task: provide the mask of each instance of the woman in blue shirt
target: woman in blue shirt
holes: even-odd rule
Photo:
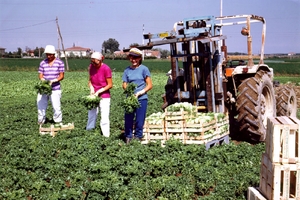
[[[125,141],[127,145],[133,138],[141,141],[143,136],[143,128],[146,116],[147,107],[148,103],[148,97],[147,92],[152,89],[152,84],[151,75],[149,69],[144,65],[142,65],[142,51],[136,48],[132,48],[129,52],[129,59],[131,63],[131,66],[128,66],[124,71],[122,78],[123,83],[122,86],[125,91],[128,83],[133,83],[137,85],[137,86],[134,92],[136,97],[137,97],[140,104],[140,107],[136,109],[133,113],[125,113]],[[135,132],[133,137],[133,127],[135,127]]]

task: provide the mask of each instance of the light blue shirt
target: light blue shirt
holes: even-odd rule
[[[144,65],[140,65],[140,66],[136,68],[132,68],[129,66],[125,69],[122,78],[123,82],[129,83],[133,83],[137,85],[137,88],[136,88],[134,93],[136,93],[142,90],[146,87],[146,83],[145,81],[146,77],[151,77],[151,75],[149,69]],[[139,100],[146,99],[148,99],[148,96],[146,92],[144,95],[139,96]]]

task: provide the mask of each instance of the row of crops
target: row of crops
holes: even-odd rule
[[[264,62],[274,69],[274,73],[279,76],[284,75],[294,76],[300,73],[299,65],[300,61],[300,58],[296,58],[290,59],[289,58],[283,59],[276,59],[272,59],[266,60]],[[0,71],[36,71],[39,63],[42,59],[34,59],[36,58],[28,59],[6,59],[0,58]],[[150,68],[151,72],[155,72],[164,73],[168,72],[170,68],[170,64],[169,60],[144,60],[143,63]],[[69,71],[86,71],[87,67],[90,62],[90,59],[68,59]],[[106,59],[105,62],[111,67],[113,71],[118,72],[123,72],[124,68],[130,63],[126,60],[112,60]],[[258,63],[258,60],[253,62]]]

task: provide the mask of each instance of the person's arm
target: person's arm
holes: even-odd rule
[[[145,92],[147,92],[151,90],[153,86],[151,77],[147,76],[145,80],[146,84],[146,87],[144,88]]]
[[[50,85],[51,85],[56,82],[58,82],[64,79],[64,72],[60,72],[58,77],[52,80],[50,80]]]
[[[127,87],[127,82],[123,82],[122,85],[122,87],[125,91]]]
[[[43,73],[39,73],[39,78],[41,81],[45,80],[44,77]]]
[[[110,77],[111,78],[106,78],[107,85],[104,87],[98,90],[98,91],[94,94],[98,96],[99,94],[104,92],[112,88],[113,87],[112,78]]]
[[[93,86],[91,82],[90,70],[91,66],[89,64],[88,69],[88,76],[89,74],[88,79],[88,86],[90,90],[90,95],[94,95],[95,93],[94,87]]]
[[[145,79],[146,85],[146,87],[142,90],[136,93],[135,95],[136,97],[140,96],[144,94],[150,90],[151,90],[153,86],[152,83],[151,77],[147,76]]]

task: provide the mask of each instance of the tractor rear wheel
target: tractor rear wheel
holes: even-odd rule
[[[297,113],[297,98],[294,90],[292,87],[285,85],[280,85],[277,87],[275,87],[276,99],[276,112],[277,116],[285,116],[296,117]]]
[[[275,117],[276,110],[274,90],[273,89],[273,85],[270,77],[267,73],[263,71],[259,71],[254,77],[248,78],[243,81],[238,87],[237,103],[237,107],[238,115],[237,121],[239,124],[239,129],[241,133],[247,139],[253,142],[265,141],[266,136],[267,118],[271,116]]]

